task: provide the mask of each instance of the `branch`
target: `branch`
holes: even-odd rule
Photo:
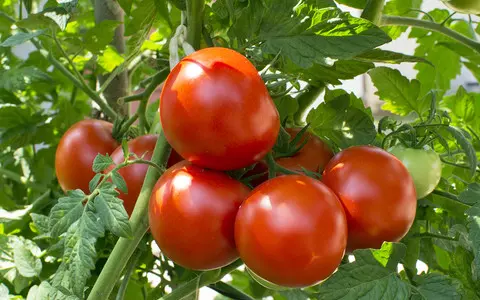
[[[151,193],[156,182],[160,175],[154,167],[149,167],[142,189],[136,203],[134,210],[130,219],[133,235],[133,239],[120,238],[116,244],[97,280],[87,300],[108,299],[123,270],[129,259],[135,250],[149,226],[148,217],[148,206]],[[162,132],[159,136],[151,161],[164,166],[170,154],[170,147]]]
[[[148,125],[146,119],[146,110],[149,99],[152,94],[156,89],[167,77],[170,69],[166,68],[155,74],[143,93],[143,98],[139,105],[138,109],[139,123],[140,130],[141,130],[143,134]]]
[[[368,0],[367,4],[365,8],[362,13],[361,17],[365,19],[370,21],[376,25],[379,25],[381,21],[382,16],[382,12],[385,4],[385,0]]]
[[[202,35],[203,25],[203,18],[204,12],[205,0],[187,0],[187,41],[193,48],[198,50],[200,47],[200,43]]]
[[[480,53],[480,43],[465,36],[459,33],[440,24],[434,22],[422,20],[414,18],[383,15],[381,25],[384,26],[393,25],[408,26],[420,28],[441,33],[451,38]]]
[[[325,87],[324,85],[315,86],[309,85],[304,93],[297,97],[297,100],[299,107],[297,111],[294,116],[294,122],[297,124],[303,124],[306,117],[312,104],[316,101],[320,94],[324,91]]]

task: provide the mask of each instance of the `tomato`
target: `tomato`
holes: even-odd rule
[[[234,238],[234,229],[235,217],[240,205],[250,192],[246,186],[221,172],[211,170],[207,170],[184,161],[168,169],[161,177],[155,186],[149,204],[149,219],[151,232],[162,252],[174,262],[186,268],[197,270],[206,270],[218,268],[226,265],[238,258]]]
[[[184,58],[172,71],[165,82],[160,101],[160,116],[165,135],[168,141],[179,154],[190,162],[203,167],[219,170],[231,170],[246,167],[263,158],[275,143],[280,127],[279,115],[265,85],[254,66],[242,55],[230,49],[217,47],[202,49]]]
[[[417,197],[419,199],[429,195],[437,186],[441,178],[442,172],[442,164],[439,155],[434,151],[431,148],[419,149],[406,148],[400,145],[390,148],[389,152],[397,157],[405,165],[413,179],[415,186]]]
[[[178,163],[179,162],[185,160],[173,149],[172,148],[171,153],[167,162],[167,168],[168,168]]]
[[[348,237],[348,250],[363,248],[380,248],[384,241],[396,242],[400,240],[407,233],[415,218],[417,203],[415,189],[412,178],[400,160],[382,149],[371,146],[356,146],[344,150],[336,155],[327,165],[323,174],[323,182],[334,191],[341,201],[345,209],[349,228]]]
[[[263,279],[274,284],[287,287],[305,287],[317,283],[331,275],[339,265],[344,254],[347,241],[347,223],[344,211],[339,200],[333,192],[321,182],[312,178],[302,175],[287,175],[274,178],[255,188],[239,209],[235,225],[235,239],[240,256],[248,268]]]
[[[277,159],[278,164],[288,169],[296,171],[302,171],[302,168],[314,172],[322,172],[325,166],[333,156],[333,153],[327,145],[319,138],[315,135],[307,131],[297,145],[300,146],[307,138],[307,143],[296,154],[291,157],[286,157]],[[300,132],[301,128],[287,128],[286,131],[290,134],[292,139]]]
[[[467,14],[480,14],[480,0],[443,0],[446,6],[447,6],[453,10],[459,12]]]
[[[116,140],[112,137],[113,124],[100,120],[83,120],[71,126],[62,137],[56,151],[55,164],[56,173],[60,186],[64,191],[76,189],[81,189],[84,193],[89,193],[89,182],[95,175],[92,169],[93,161],[98,154],[106,155],[111,153],[117,148],[118,144]]]
[[[120,174],[124,179],[128,189],[127,194],[119,191],[119,198],[123,200],[125,209],[130,216],[140,193],[148,169],[148,165],[144,164],[133,164],[118,170]],[[139,157],[142,157],[146,160],[151,160],[158,137],[155,135],[144,135],[136,138],[128,142],[128,149],[131,154],[135,154]],[[110,155],[115,164],[121,164],[124,160],[124,153],[122,147],[120,146]],[[112,165],[106,171],[111,170],[116,166]]]

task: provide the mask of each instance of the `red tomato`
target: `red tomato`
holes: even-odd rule
[[[112,136],[113,124],[100,120],[83,120],[70,127],[61,139],[56,152],[55,162],[56,174],[60,185],[64,191],[76,189],[80,189],[86,193],[89,193],[89,182],[95,175],[92,169],[92,165],[95,158],[98,154],[106,155],[112,153],[118,145],[117,141]]]
[[[240,256],[250,270],[267,281],[279,285],[289,287],[303,287],[312,285],[319,282],[332,274],[339,265],[344,254],[347,241],[347,222],[341,203],[332,191],[321,182],[312,178],[302,175],[287,175],[278,177],[268,181],[256,188],[242,205],[237,215],[235,226],[235,239]]]
[[[169,168],[174,165],[178,163],[179,162],[185,160],[173,149],[172,148],[171,153],[167,162],[167,168]]]
[[[333,190],[341,200],[346,212],[349,228],[348,250],[363,248],[380,248],[384,241],[395,242],[401,240],[409,230],[415,218],[417,202],[414,183],[406,167],[394,156],[380,148],[369,146],[358,146],[346,149],[335,156],[327,165],[323,174],[323,182]]]
[[[178,264],[184,267],[196,270],[206,270],[218,268],[226,265],[238,258],[234,238],[234,227],[235,219],[239,206],[249,193],[249,189],[244,185],[221,172],[203,169],[184,161],[173,166],[164,173],[155,186],[149,204],[149,219],[151,232],[158,245],[165,255]]]
[[[126,167],[119,169],[119,173],[124,179],[127,185],[128,193],[126,194],[120,192],[119,197],[124,202],[124,206],[128,214],[131,215],[140,192],[149,166],[145,164],[133,164]],[[155,135],[144,135],[136,138],[128,142],[128,148],[130,153],[135,154],[139,157],[142,157],[146,160],[151,160],[158,137]],[[122,148],[120,145],[111,155],[112,158],[115,164],[121,164],[124,160],[124,153]],[[107,171],[113,170],[114,165],[107,169]]]
[[[246,167],[263,158],[275,143],[280,127],[279,115],[265,85],[254,66],[242,55],[232,50],[224,48],[207,48],[198,51],[184,58],[172,71],[165,82],[160,101],[160,118],[167,139],[172,146],[182,157],[199,166],[220,170],[231,170]]]
[[[308,139],[307,143],[294,156],[281,158],[277,159],[277,163],[288,169],[296,171],[302,171],[302,167],[313,172],[322,172],[325,166],[333,156],[333,153],[327,145],[319,138],[315,135],[307,131],[297,145],[299,146],[307,139]],[[291,135],[292,139],[300,132],[301,128],[287,128],[286,131]]]

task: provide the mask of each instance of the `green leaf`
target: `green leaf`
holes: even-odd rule
[[[10,47],[22,44],[36,37],[41,35],[47,31],[43,30],[38,30],[38,31],[30,33],[28,33],[20,32],[8,38],[0,44],[0,47]]]
[[[475,257],[473,262],[474,266],[473,271],[474,269],[475,278],[480,279],[480,213],[479,213],[475,216],[470,216],[468,222],[468,224],[469,238],[472,244],[473,252]]]
[[[364,9],[366,6],[368,0],[337,0],[335,1],[341,4],[349,6],[355,8],[360,9]]]
[[[315,63],[320,63],[327,57],[341,59],[348,59],[386,43],[390,41],[389,37],[380,29],[366,20],[352,17],[351,15],[336,8],[317,9],[307,4],[301,4],[297,6],[298,0],[266,0],[264,1],[251,1],[248,7],[244,9],[232,28],[233,33],[238,37],[241,44],[261,43],[261,49],[266,53],[275,55],[279,53],[301,68],[309,68]]]
[[[452,126],[450,126],[445,129],[456,139],[456,140],[465,153],[467,160],[471,178],[475,175],[478,162],[475,149],[472,144],[465,136],[463,132],[457,128]]]
[[[67,295],[58,289],[51,286],[47,281],[43,281],[39,286],[32,286],[29,291],[27,296],[27,300],[43,300],[47,299],[58,300],[78,300],[78,298],[72,295]]]
[[[475,96],[468,93],[463,86],[460,86],[455,95],[447,96],[443,98],[442,103],[452,112],[450,115],[455,122],[458,119],[462,120],[462,121],[467,123],[471,121],[475,118],[475,103],[476,99]]]
[[[54,206],[50,212],[49,219],[50,217],[49,225],[50,231],[52,236],[56,237],[67,231],[69,227],[81,217],[84,208],[82,203],[85,199],[85,194],[80,190],[76,190],[74,191],[69,191],[68,196],[59,199],[57,204]]]
[[[112,174],[112,180],[115,185],[118,189],[124,193],[128,193],[128,190],[127,185],[124,179],[120,174],[118,171],[112,171],[111,176]]]
[[[49,220],[48,216],[43,215],[34,213],[31,213],[30,215],[32,219],[34,225],[37,231],[41,234],[45,234],[49,233]]]
[[[125,60],[112,46],[108,45],[106,49],[101,56],[99,56],[97,61],[100,66],[104,69],[106,73],[110,73],[117,67],[121,65]]]
[[[474,205],[478,203],[480,203],[480,183],[474,183],[470,184],[459,196],[459,200],[467,204]]]
[[[53,20],[58,26],[62,31],[65,30],[69,20],[71,16],[67,8],[63,7],[56,7],[52,8],[48,8],[43,11],[43,15]],[[63,1],[66,2],[78,2],[76,1]]]
[[[391,0],[386,3],[384,9],[384,14],[389,15],[395,15],[399,16],[417,18],[419,13],[417,10],[421,9],[422,0]],[[400,35],[409,28],[406,26],[388,26],[383,28],[389,35],[393,39],[400,37]]]
[[[0,70],[0,87],[8,91],[14,92],[20,90],[26,90],[27,86],[34,82],[52,82],[51,77],[47,74],[32,66],[22,67],[6,70]]]
[[[350,104],[350,99],[349,95],[343,95],[326,103],[320,104],[317,108],[310,111],[307,117],[307,122],[316,135],[327,139],[331,141],[341,148],[346,148],[350,146],[368,144],[372,142],[376,135],[375,125],[365,109],[360,109]]]
[[[412,300],[418,300],[422,299],[427,300],[442,300],[461,299],[461,296],[457,290],[457,286],[460,285],[452,279],[445,275],[437,274],[431,273],[433,274],[425,274],[420,276],[416,276],[412,279],[415,283],[416,287],[415,291],[416,293],[412,295]]]
[[[118,2],[121,7],[127,16],[128,15],[130,14],[133,2],[133,0],[118,0]]]
[[[112,20],[103,20],[101,23],[90,29],[85,33],[85,47],[90,51],[95,54],[99,54],[101,50],[105,50],[103,49],[112,42],[116,28],[121,24],[121,22]]]
[[[95,173],[103,172],[105,170],[113,164],[114,164],[113,160],[112,159],[108,154],[106,155],[98,154],[95,158],[93,162],[92,169]]]
[[[120,237],[130,238],[132,236],[132,232],[129,221],[128,215],[124,208],[123,201],[119,199],[108,194],[100,193],[95,199],[95,207],[102,221],[105,225],[107,229],[116,235]]]
[[[89,190],[91,194],[93,192],[104,175],[100,173],[97,173],[92,179],[89,183]]]
[[[368,72],[374,84],[378,91],[376,93],[382,100],[386,102],[382,107],[384,109],[400,115],[405,116],[415,111],[420,117],[429,109],[430,103],[426,97],[419,99],[420,95],[420,82],[417,80],[410,81],[397,70],[385,67],[378,67]]]
[[[42,269],[42,262],[38,256],[41,251],[33,242],[29,241],[29,243],[16,243],[14,249],[14,260],[16,267],[21,275],[25,277],[39,277]]]
[[[62,263],[55,274],[52,281],[53,286],[57,288],[62,287],[74,293],[77,297],[82,298],[84,293],[86,283],[91,274],[91,270],[95,268],[95,262],[97,255],[95,245],[97,239],[103,236],[104,232],[103,224],[100,218],[96,216],[93,212],[88,210],[69,228],[65,237],[65,251],[62,258]]]
[[[9,295],[9,291],[7,287],[2,283],[0,283],[0,299],[10,299]]]
[[[370,62],[381,62],[393,64],[397,64],[407,62],[422,62],[427,64],[432,65],[429,61],[421,57],[413,56],[395,52],[379,49],[374,49],[369,51],[368,51],[357,56],[356,57],[357,60],[362,60]]]
[[[401,244],[384,243],[380,250],[374,250],[370,249],[362,250],[356,250],[354,253],[356,259],[355,262],[346,264],[340,266],[337,272],[321,284],[315,288],[318,294],[318,299],[326,299],[330,300],[341,299],[349,299],[354,300],[359,299],[360,296],[365,299],[373,300],[377,299],[381,300],[386,299],[409,299],[410,287],[398,277],[398,274],[390,268],[386,268],[382,264],[393,265],[403,258],[399,255],[394,255],[390,262],[386,258],[389,252],[401,253],[405,253],[405,246]],[[381,263],[377,259],[381,259]]]
[[[280,116],[280,120],[284,120],[289,117],[293,117],[293,116],[298,109],[299,106],[297,101],[289,95],[276,99],[274,99],[274,102],[276,106]]]

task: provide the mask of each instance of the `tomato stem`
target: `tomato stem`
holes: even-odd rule
[[[427,30],[438,32],[455,40],[474,50],[480,54],[480,43],[472,39],[438,23],[419,19],[406,17],[384,15],[381,20],[382,26],[397,25],[404,26],[408,26],[420,28]]]
[[[365,19],[370,21],[376,25],[379,25],[381,21],[382,14],[383,8],[385,4],[385,0],[368,0],[366,6],[361,15],[361,17]]]
[[[306,91],[297,97],[299,107],[294,116],[294,120],[295,124],[299,125],[304,124],[304,121],[312,105],[317,99],[324,90],[326,86],[322,85],[316,86],[309,85],[309,86],[305,88]]]
[[[187,0],[187,20],[188,24],[187,29],[187,41],[194,49],[198,50],[200,47],[200,43],[202,34],[203,26],[203,18],[204,12],[205,0]]]
[[[108,299],[126,264],[149,227],[148,216],[148,204],[153,187],[160,175],[154,167],[149,167],[143,186],[130,219],[133,235],[133,239],[120,238],[117,242],[98,278],[87,300],[102,299]],[[170,147],[162,132],[159,136],[151,161],[161,165],[165,164],[170,154]]]
[[[164,68],[153,76],[149,84],[144,91],[142,100],[139,105],[138,111],[139,119],[139,125],[142,135],[145,131],[149,131],[149,125],[146,120],[146,111],[147,105],[152,94],[157,88],[167,77],[169,73],[169,68]]]

